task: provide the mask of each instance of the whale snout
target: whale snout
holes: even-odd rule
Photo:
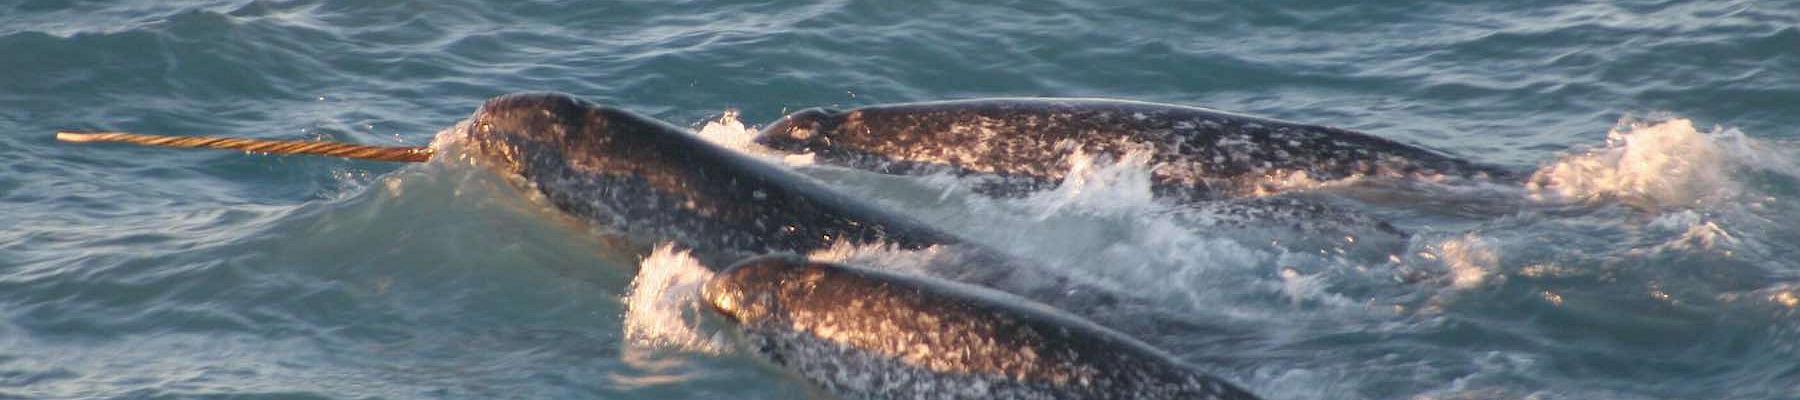
[[[589,111],[594,105],[566,94],[554,93],[518,93],[493,98],[486,102],[471,116],[462,133],[468,140],[476,154],[495,161],[516,173],[534,169],[555,166],[570,158],[572,152],[581,152],[595,136],[593,127],[605,127],[605,120],[594,118]]]
[[[471,119],[470,133],[475,136],[532,136],[545,140],[556,140],[561,138],[548,136],[564,136],[581,130],[580,125],[587,122],[586,118],[594,105],[566,94],[548,92],[510,94],[491,99],[482,105]]]
[[[741,261],[715,274],[700,289],[701,298],[708,303],[715,312],[739,324],[754,324],[773,318],[780,309],[784,287],[807,268],[809,263],[798,256],[786,255],[772,255],[755,257]]]

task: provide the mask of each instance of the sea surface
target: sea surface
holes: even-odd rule
[[[782,399],[824,394],[742,353],[693,305],[691,289],[706,273],[681,253],[605,246],[607,235],[553,209],[494,172],[451,160],[409,165],[305,157],[57,143],[54,130],[87,129],[424,146],[493,96],[522,91],[561,91],[670,121],[754,155],[747,133],[799,108],[1008,96],[1105,97],[1192,105],[1359,130],[1532,175],[1525,185],[1378,179],[1269,181],[1270,185],[1387,220],[1411,235],[1333,234],[1210,221],[1149,197],[1147,166],[1128,158],[1083,160],[1061,188],[1016,198],[985,198],[961,178],[883,176],[758,154],[872,202],[1101,285],[1134,292],[1210,328],[1141,339],[1270,399],[1796,399],[1800,388],[1800,2],[1770,1],[918,1],[322,1],[0,0],[0,398],[479,398]],[[907,255],[841,248],[820,258],[894,260]]]

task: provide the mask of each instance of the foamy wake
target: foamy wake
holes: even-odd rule
[[[1742,167],[1794,171],[1790,161],[1764,150],[1761,144],[1735,129],[1715,128],[1709,131],[1699,131],[1688,119],[1667,119],[1643,121],[1627,118],[1609,132],[1604,145],[1560,159],[1538,170],[1526,185],[1533,198],[1542,201],[1590,201],[1600,199],[1616,199],[1630,205],[1649,209],[1694,207],[1726,200],[1742,193],[1741,183],[1731,178]]]
[[[706,312],[698,295],[699,289],[713,274],[686,251],[675,251],[672,245],[664,244],[655,249],[641,264],[638,274],[632,283],[624,300],[626,304],[623,326],[626,345],[638,349],[673,350],[717,354],[727,348],[724,337],[704,334],[700,327],[700,322]]]
[[[1295,306],[1353,307],[1356,303],[1334,293],[1332,283],[1322,273],[1308,274],[1292,266],[1303,265],[1309,269],[1323,269],[1333,261],[1324,255],[1257,250],[1242,242],[1243,237],[1221,237],[1206,228],[1245,220],[1231,211],[1258,207],[1232,203],[1174,206],[1153,197],[1150,149],[1133,149],[1116,158],[1103,154],[1089,154],[1076,149],[1068,158],[1069,170],[1056,188],[1006,202],[1018,207],[1029,218],[1019,223],[1056,229],[1081,229],[1053,219],[1074,215],[1095,225],[1088,228],[1108,232],[1110,227],[1124,228],[1107,235],[1075,237],[1116,241],[1111,244],[1067,254],[1039,243],[1014,243],[1011,248],[1040,256],[1055,267],[1098,287],[1127,288],[1135,295],[1183,309],[1214,310],[1224,296],[1242,295],[1241,290],[1220,290],[1222,286],[1249,286],[1282,294]],[[1336,183],[1310,180],[1302,174],[1272,176],[1269,185],[1289,189],[1304,190]],[[1276,282],[1255,271],[1281,264]],[[1250,311],[1232,317],[1261,320],[1269,316]]]
[[[1083,254],[1060,254],[1053,265],[1097,286],[1129,289],[1135,295],[1183,308],[1210,309],[1221,301],[1216,295],[1231,295],[1235,290],[1219,291],[1220,286],[1263,283],[1262,278],[1245,276],[1245,270],[1267,269],[1278,255],[1250,248],[1235,238],[1217,237],[1204,229],[1228,219],[1224,216],[1207,217],[1212,210],[1177,207],[1153,199],[1151,154],[1149,149],[1133,149],[1116,158],[1103,154],[1090,154],[1077,150],[1069,156],[1069,170],[1057,187],[1014,202],[1035,219],[1024,224],[1046,224],[1058,216],[1074,215],[1096,220],[1093,229],[1108,230],[1105,226],[1129,226],[1116,232],[1124,236],[1099,236],[1117,241]],[[1317,302],[1335,304],[1329,283],[1292,271],[1270,289],[1286,295],[1294,304]],[[1013,247],[1033,248],[1037,254],[1059,254],[1056,250],[1037,247],[1043,244],[1023,243]],[[1255,315],[1236,315],[1243,318],[1260,318]],[[1057,222],[1056,230],[1068,227]]]

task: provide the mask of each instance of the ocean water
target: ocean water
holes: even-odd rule
[[[425,146],[491,96],[520,91],[560,91],[665,119],[754,154],[745,132],[798,108],[1005,96],[1089,96],[1195,105],[1359,130],[1534,174],[1524,186],[1367,178],[1333,182],[1273,180],[1269,184],[1386,219],[1413,235],[1323,235],[1232,227],[1151,198],[1142,160],[1083,160],[1063,187],[1020,198],[982,198],[956,177],[884,177],[762,154],[850,193],[1101,285],[1134,290],[1213,329],[1142,338],[1271,399],[1800,399],[1800,150],[1800,5],[1790,1],[1431,2],[1017,1],[150,1],[0,0],[0,310],[0,398],[796,398],[822,394],[738,352],[692,304],[691,289],[706,272],[679,253],[622,248],[485,170],[446,160],[416,165],[57,143],[55,129],[90,129]],[[910,255],[849,247],[815,257],[904,265]]]

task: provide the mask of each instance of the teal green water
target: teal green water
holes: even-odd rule
[[[0,398],[784,398],[818,396],[802,383],[740,355],[626,341],[625,303],[643,255],[606,248],[594,231],[539,204],[491,173],[446,162],[412,165],[55,143],[57,128],[424,145],[493,96],[516,91],[558,90],[697,128],[732,109],[753,126],[800,108],[1002,96],[1091,96],[1196,105],[1359,130],[1539,174],[1529,187],[1449,187],[1429,183],[1357,182],[1310,187],[1320,196],[1392,220],[1414,237],[1387,241],[1225,233],[1202,222],[1170,222],[1130,179],[1101,178],[1098,192],[1059,191],[1023,199],[982,200],[955,179],[881,177],[826,168],[800,168],[837,187],[1001,248],[1162,299],[1162,305],[1221,328],[1143,339],[1272,399],[1800,399],[1800,142],[1800,4],[1784,1],[1465,2],[881,1],[764,2],[760,1],[118,1],[0,0],[0,299]]]

